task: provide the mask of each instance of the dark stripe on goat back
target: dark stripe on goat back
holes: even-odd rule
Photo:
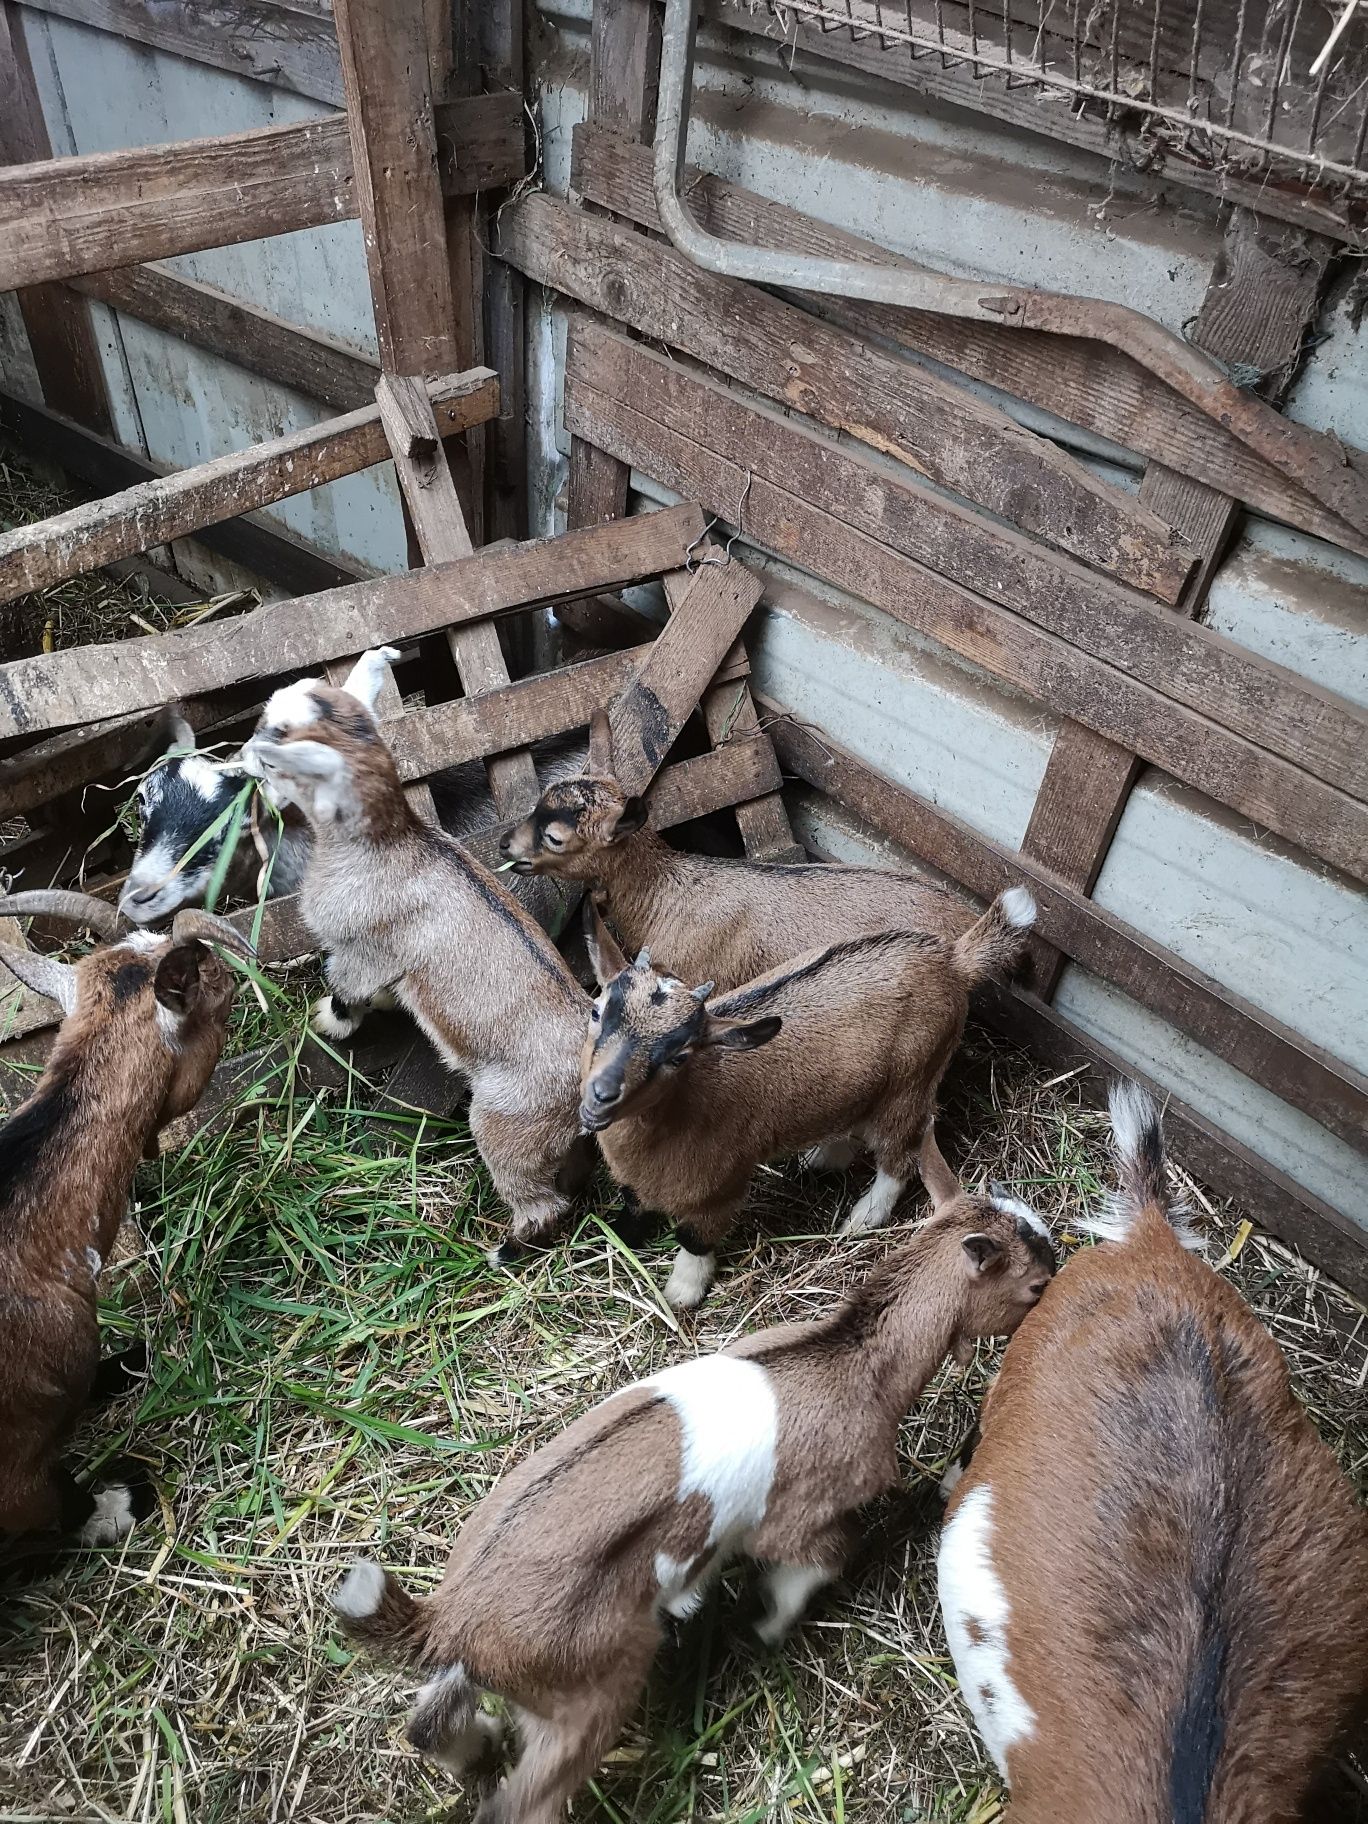
[[[752,1013],[766,1006],[775,994],[785,988],[819,974],[834,963],[899,947],[910,943],[926,949],[944,948],[944,941],[932,934],[907,931],[884,931],[832,944],[797,965],[755,985],[744,986],[709,1002],[710,1012],[729,1019]]]
[[[59,1068],[0,1127],[0,1233],[11,1226],[17,1204],[41,1161],[45,1146],[64,1124],[72,1111],[75,1098],[70,1072]]]
[[[568,968],[541,929],[511,901],[504,891],[472,857],[468,856],[456,840],[426,824],[414,833],[431,854],[455,870],[479,895],[487,907],[514,931],[523,947],[549,977],[561,985],[576,1002],[580,997],[580,990]]]
[[[1207,1615],[1206,1628],[1186,1691],[1173,1723],[1169,1783],[1173,1824],[1205,1824],[1208,1804],[1224,1740],[1225,1728],[1223,1689],[1228,1644],[1218,1616]]]

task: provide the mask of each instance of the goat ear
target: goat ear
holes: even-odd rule
[[[195,731],[184,716],[174,712],[168,718],[165,731],[166,751],[195,752],[196,744]]]
[[[77,972],[74,966],[32,951],[0,945],[0,959],[23,985],[35,993],[55,1001],[66,1016],[74,1012],[77,996]],[[0,1033],[5,1025],[4,1015],[0,1012]]]
[[[753,1050],[771,1041],[782,1030],[783,1020],[777,1016],[767,1016],[750,1022],[736,1023],[715,1021],[702,1042],[709,1047],[742,1051]]]
[[[343,690],[358,700],[369,710],[373,712],[389,673],[389,667],[399,660],[400,654],[396,648],[386,646],[366,651],[361,654],[342,686]]]
[[[973,1274],[984,1275],[1001,1256],[1003,1251],[999,1242],[991,1236],[984,1233],[972,1233],[963,1238],[962,1246]]]
[[[922,1141],[919,1156],[919,1169],[923,1184],[931,1199],[934,1212],[938,1212],[961,1194],[962,1188],[957,1177],[940,1152],[933,1127],[928,1127]]]
[[[317,782],[332,782],[341,778],[346,769],[346,760],[338,751],[320,742],[304,740],[279,743],[256,740],[250,745],[253,759],[265,767],[286,777]]]
[[[154,977],[154,990],[158,1003],[181,1018],[190,1011],[199,995],[201,965],[207,953],[197,940],[173,945],[160,959]]]
[[[586,947],[600,987],[604,987],[627,966],[625,958],[603,919],[596,897],[591,893],[585,896],[583,917]]]
[[[610,722],[607,710],[601,706],[592,712],[589,724],[588,770],[594,775],[606,778],[614,778],[614,760],[613,741]]]
[[[613,830],[612,839],[614,843],[623,840],[639,831],[646,824],[649,814],[649,805],[645,797],[634,795],[627,798],[620,811]]]

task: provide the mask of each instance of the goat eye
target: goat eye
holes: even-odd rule
[[[601,1014],[599,1008],[596,1004],[591,1007],[590,1014],[590,1020],[592,1024],[597,1025],[600,1023]]]
[[[561,849],[564,845],[564,839],[553,831],[548,830],[543,833],[543,840],[546,846],[553,849]]]

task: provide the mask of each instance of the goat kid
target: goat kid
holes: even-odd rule
[[[0,959],[25,986],[58,1002],[65,1015],[36,1088],[0,1127],[0,1532],[59,1531],[75,1533],[83,1544],[110,1544],[130,1530],[144,1492],[129,1482],[110,1482],[94,1493],[77,1485],[60,1454],[107,1369],[98,1365],[97,1285],[127,1204],[135,1167],[162,1127],[194,1106],[220,1057],[233,990],[232,974],[208,946],[211,940],[245,950],[238,932],[205,912],[181,912],[169,937],[138,932],[93,952],[73,966],[36,953],[0,945]],[[114,908],[83,895],[32,891],[0,900],[0,915],[57,914],[112,932]]]
[[[467,1520],[436,1593],[416,1600],[373,1561],[354,1566],[333,1603],[349,1635],[428,1676],[407,1730],[415,1745],[460,1776],[499,1738],[500,1724],[477,1708],[482,1688],[504,1698],[519,1726],[523,1753],[507,1782],[477,1812],[477,1824],[559,1824],[566,1804],[609,1749],[638,1700],[667,1619],[691,1616],[724,1564],[743,1555],[762,1562],[770,1612],[757,1631],[764,1644],[778,1645],[816,1592],[841,1573],[857,1509],[896,1483],[899,1424],[950,1351],[964,1354],[978,1337],[1010,1333],[1042,1293],[1054,1267],[1045,1223],[1019,1206],[965,1195],[949,1173],[935,1176],[936,1214],[826,1319],[768,1329],[719,1353],[684,1362],[608,1398],[505,1477]]]
[[[1110,1214],[1092,1226],[1103,1243],[1074,1257],[1012,1343],[981,1415],[981,1438],[950,1499],[939,1556],[940,1597],[963,1696],[1010,1791],[1012,1824],[1098,1819],[1124,1824],[1318,1824],[1328,1813],[1306,1808],[1318,1764],[1368,1702],[1368,1521],[1292,1390],[1283,1356],[1236,1291],[1196,1256],[1166,1182],[1162,1130],[1152,1102],[1132,1084],[1117,1084],[1110,1104],[1122,1186]]]
[[[523,1242],[548,1240],[593,1162],[578,1120],[578,1069],[590,1002],[543,931],[484,868],[446,834],[424,823],[409,806],[373,709],[392,648],[363,654],[342,690],[315,679],[300,681],[274,693],[243,756],[280,802],[295,804],[309,821],[314,840],[300,895],[301,915],[325,952],[331,990],[315,1016],[323,1030],[345,1035],[358,1023],[357,1009],[391,998],[413,1015],[449,1065],[471,1083],[470,1129],[498,1191],[512,1212],[512,1238],[493,1258],[505,1263]]]
[[[885,932],[827,946],[714,1000],[711,981],[693,988],[654,969],[647,950],[630,967],[589,901],[590,952],[602,990],[592,1011],[582,1062],[581,1120],[598,1138],[611,1172],[640,1205],[672,1219],[680,1245],[665,1297],[677,1308],[698,1305],[716,1274],[715,1250],[731,1231],[757,1164],[854,1133],[874,1152],[877,1177],[845,1222],[843,1233],[863,1233],[886,1225],[919,1159],[939,1162],[933,1131],[936,1089],[962,1034],[971,988],[1013,966],[1022,952],[1036,907],[1023,887],[1001,895],[969,930],[952,941],[921,933]]]

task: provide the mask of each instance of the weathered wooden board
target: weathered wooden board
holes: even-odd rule
[[[521,271],[657,341],[666,342],[777,401],[893,455],[937,483],[992,510],[1006,521],[1169,603],[1179,599],[1194,558],[1156,516],[1053,443],[1019,426],[1008,414],[917,365],[899,361],[757,288],[706,273],[669,248],[544,195],[532,195],[500,215],[498,251]]]
[[[863,335],[892,342],[1034,404],[1045,411],[1244,501],[1259,512],[1360,553],[1368,552],[1368,542],[1289,477],[1275,469],[1120,352],[1092,342],[895,307],[808,297],[825,317]],[[914,266],[878,245],[690,167],[688,204],[701,225],[724,238],[817,256]],[[648,151],[590,124],[576,128],[572,184],[582,195],[644,226],[659,229]],[[1348,459],[1368,472],[1368,454],[1349,448]]]
[[[0,170],[0,290],[116,268],[348,219],[359,213],[345,114],[233,135],[60,159]],[[436,125],[444,145],[441,179],[454,195],[508,185],[524,174],[521,98],[504,94],[461,98],[442,105]]]
[[[241,368],[343,412],[354,410],[372,403],[380,368],[371,358],[344,343],[313,330],[306,330],[208,285],[185,279],[152,265],[77,277],[70,281],[71,288],[231,362]]]
[[[593,389],[589,376],[601,377],[602,363],[587,367],[583,355],[592,335],[623,364],[625,343],[579,325],[571,343],[566,392],[567,428],[640,466],[680,494],[698,498],[725,521],[740,519],[745,536],[839,587],[849,590],[932,637],[995,676],[1106,736],[1360,879],[1368,878],[1368,815],[1357,801],[1098,659],[912,561],[822,506],[844,467],[860,468],[847,450],[823,449],[816,488],[804,479],[799,453],[786,442],[796,428],[758,415],[710,385],[672,368],[674,381],[698,392],[682,424],[666,424]],[[653,413],[665,408],[664,380],[652,366],[650,386],[633,373],[633,396]],[[858,471],[835,495],[841,512],[865,485],[871,493],[888,491],[882,473],[875,484]],[[787,485],[772,482],[756,471],[775,457]],[[736,446],[748,451],[753,467],[729,453]],[[630,356],[653,359],[634,347]]]
[[[0,739],[115,716],[234,683],[310,666],[340,653],[417,636],[437,628],[630,585],[677,567],[704,529],[699,508],[686,505],[599,528],[475,554],[457,563],[370,580],[260,608],[247,615],[153,637],[37,655],[0,667]]]
[[[390,454],[377,405],[373,405],[159,478],[0,535],[0,602],[46,587],[121,557],[151,548],[371,466]],[[431,381],[443,425],[453,431],[486,420],[498,410],[498,377],[483,369]]]
[[[837,745],[829,735],[784,719],[778,706],[766,705],[775,714],[771,738],[785,769],[830,795],[891,840],[917,854],[985,900],[1023,880],[1031,888],[1038,905],[1037,929],[1053,946],[1167,1020],[1253,1080],[1311,1116],[1358,1150],[1368,1153],[1368,1078],[1126,924],[1036,861],[991,842],[954,817],[884,777]]]

